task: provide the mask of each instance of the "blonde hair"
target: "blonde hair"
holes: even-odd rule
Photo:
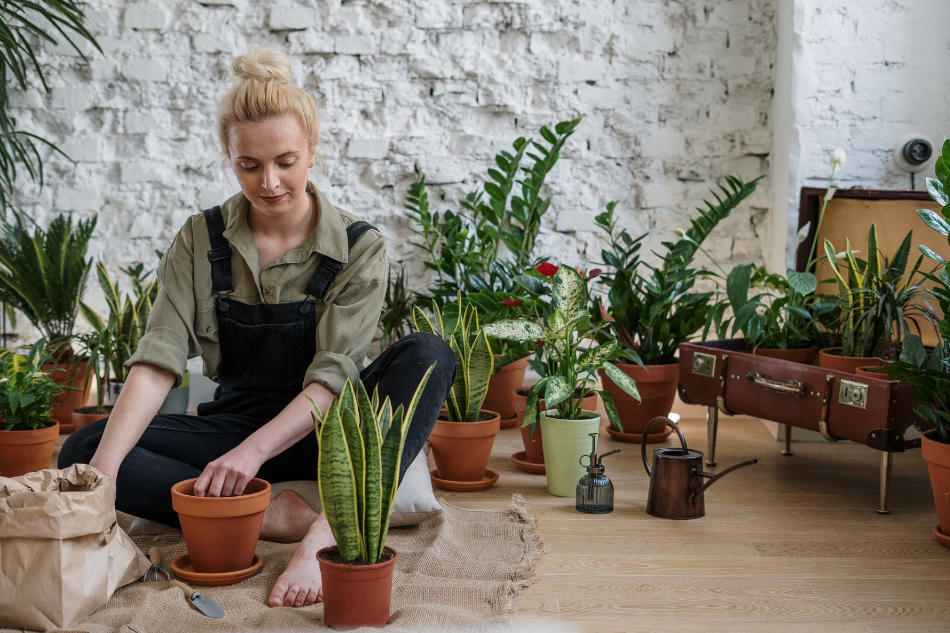
[[[308,146],[312,148],[317,144],[319,136],[319,124],[316,106],[309,94],[293,84],[290,59],[280,51],[261,49],[251,46],[247,54],[236,56],[231,65],[231,70],[236,79],[234,84],[223,97],[218,106],[217,117],[218,136],[224,156],[229,158],[229,133],[234,124],[244,122],[257,122],[290,112],[297,115],[308,138]]]

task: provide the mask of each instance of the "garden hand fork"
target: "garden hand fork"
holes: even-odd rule
[[[162,568],[160,564],[161,560],[161,555],[158,547],[152,547],[149,554],[149,558],[152,564],[150,568],[146,571],[141,580],[143,582],[147,580],[150,573],[154,571],[156,580],[160,580],[160,574],[164,574],[167,582],[171,580],[169,572]]]

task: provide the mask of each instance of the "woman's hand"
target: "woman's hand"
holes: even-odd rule
[[[243,494],[246,486],[256,475],[266,458],[257,451],[249,440],[244,442],[221,457],[208,464],[195,484],[194,491],[197,497],[222,497],[237,496]]]

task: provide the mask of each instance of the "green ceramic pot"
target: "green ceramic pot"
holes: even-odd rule
[[[577,420],[564,420],[549,416],[546,412],[541,414],[541,429],[548,490],[549,494],[562,497],[575,497],[577,484],[586,471],[585,467],[580,465],[580,456],[590,454],[591,446],[590,433],[600,433],[601,416],[595,412],[583,411],[585,418]]]

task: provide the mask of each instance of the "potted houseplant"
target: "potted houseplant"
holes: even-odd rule
[[[389,272],[387,286],[379,323],[381,332],[379,354],[391,345],[411,331],[413,302],[408,286],[405,267],[401,265],[398,272],[394,276],[391,268]]]
[[[400,405],[394,412],[388,398],[378,405],[376,393],[371,399],[359,381],[355,389],[348,380],[338,399],[331,402],[324,416],[314,405],[314,418],[319,439],[318,478],[322,507],[337,545],[318,552],[324,596],[324,621],[326,625],[343,629],[364,626],[382,627],[389,621],[393,569],[397,556],[396,550],[385,546],[391,511],[395,497],[406,435],[422,393],[432,371],[430,366],[405,409]]]
[[[665,252],[658,266],[652,266],[641,260],[639,252],[644,235],[635,239],[618,226],[615,214],[616,202],[608,203],[606,212],[595,217],[596,225],[607,233],[609,248],[602,251],[603,261],[614,270],[603,274],[603,281],[608,287],[610,333],[634,361],[625,363],[623,358],[616,358],[612,366],[635,381],[640,391],[641,399],[631,399],[602,371],[603,386],[613,395],[620,415],[621,425],[607,427],[611,436],[624,441],[639,442],[646,424],[655,417],[668,415],[675,399],[679,370],[676,355],[680,343],[689,340],[701,330],[711,309],[711,293],[695,291],[695,280],[704,273],[693,268],[693,260],[702,243],[719,222],[730,216],[739,203],[754,192],[761,177],[746,183],[738,176],[727,176],[725,186],[720,185],[721,196],[713,191],[717,204],[704,201],[706,209],[700,208],[689,229],[682,231],[678,241],[664,243]],[[647,441],[661,441],[671,431],[669,427],[651,436]]]
[[[486,333],[497,338],[539,342],[542,360],[532,361],[532,365],[541,377],[528,393],[523,425],[541,424],[548,492],[557,496],[574,497],[577,483],[586,470],[579,462],[579,457],[588,452],[590,433],[600,431],[600,414],[582,409],[583,401],[593,390],[595,371],[601,369],[631,397],[638,399],[639,395],[634,381],[606,360],[620,352],[617,340],[597,345],[596,336],[603,324],[592,325],[588,306],[589,298],[585,280],[577,269],[562,265],[554,276],[551,311],[540,323],[528,319],[500,321],[486,327]],[[613,425],[621,425],[610,393],[600,390],[608,417]],[[547,409],[541,414],[539,404],[542,398]],[[581,352],[581,344],[590,342],[590,346]]]
[[[113,406],[105,404],[107,387],[109,383],[112,357],[115,350],[115,326],[114,321],[104,322],[83,303],[81,307],[84,318],[93,326],[93,331],[80,334],[76,337],[87,360],[87,372],[95,377],[97,391],[96,404],[77,408],[71,414],[72,426],[77,429],[100,419],[109,418]]]
[[[825,349],[820,352],[819,363],[822,367],[853,372],[860,366],[879,365],[882,358],[898,359],[901,338],[908,333],[912,324],[920,331],[919,319],[934,323],[934,314],[924,301],[927,292],[921,284],[915,283],[915,277],[924,275],[920,271],[923,255],[919,256],[910,273],[906,272],[913,232],[907,234],[892,258],[882,257],[878,247],[877,228],[873,223],[867,237],[868,260],[858,259],[848,240],[843,256],[845,272],[839,271],[838,258],[831,242],[825,239],[824,249],[840,294],[841,310],[838,332],[842,347]]]
[[[78,303],[84,292],[92,261],[85,258],[88,244],[96,225],[96,217],[74,223],[71,217],[60,215],[53,218],[46,230],[36,225],[31,235],[25,223],[31,221],[14,211],[11,219],[4,220],[0,229],[0,301],[19,310],[43,333],[50,351],[50,361],[45,368],[53,380],[70,388],[61,393],[54,404],[51,417],[60,423],[61,432],[71,431],[71,411],[85,403],[88,381],[86,360],[74,355],[70,345],[78,310]]]
[[[54,382],[43,368],[44,363],[48,358],[46,339],[42,338],[30,347],[25,358],[6,349],[0,349],[0,416],[0,476],[14,477],[49,467],[59,432],[59,424],[50,417],[51,404],[62,388]]]
[[[918,245],[919,251],[940,265],[938,274],[924,272],[924,276],[935,284],[932,293],[937,299],[943,314],[937,323],[941,339],[929,356],[918,336],[910,333],[905,337],[899,361],[886,364],[883,369],[891,378],[903,380],[912,386],[916,397],[923,403],[916,410],[919,416],[935,428],[922,434],[922,457],[927,461],[939,524],[934,529],[934,533],[944,545],[950,546],[950,315],[950,263],[925,245]],[[941,213],[919,208],[917,213],[926,224],[950,240],[950,146],[950,140],[945,140],[935,166],[935,178],[927,178],[927,187],[932,199],[942,206]]]
[[[441,336],[450,346],[456,357],[456,377],[442,411],[429,437],[436,468],[433,474],[433,482],[437,487],[453,490],[480,490],[490,487],[497,479],[497,473],[486,469],[494,439],[500,428],[499,413],[482,409],[494,362],[492,352],[484,329],[479,325],[477,311],[471,304],[461,309],[459,301],[449,305],[463,311],[450,316],[435,308],[433,323],[418,306],[413,307],[414,322],[417,330]]]

